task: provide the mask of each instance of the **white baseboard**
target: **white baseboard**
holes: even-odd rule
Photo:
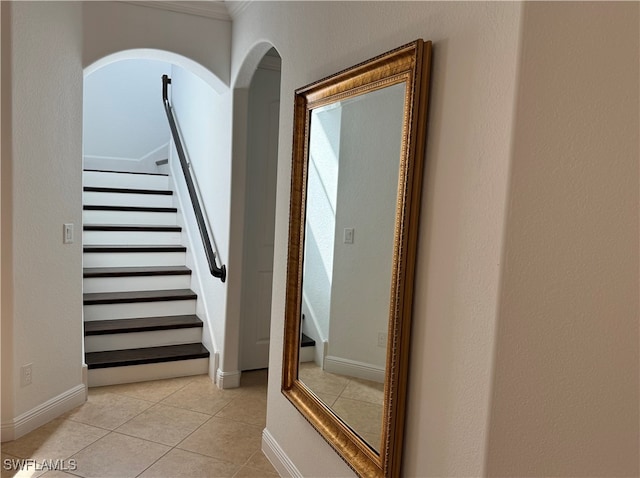
[[[79,384],[73,388],[22,414],[10,421],[1,424],[1,434],[0,441],[4,442],[14,440],[47,423],[70,410],[83,404],[86,400],[87,395],[85,384]]]
[[[223,372],[219,368],[216,375],[217,377],[216,383],[220,389],[225,389],[238,388],[240,385],[241,371]]]
[[[220,353],[216,352],[212,354],[213,358],[213,360],[212,361],[210,356],[210,360],[209,365],[209,370],[208,374],[214,384],[218,385],[217,384],[218,379],[217,372],[219,368],[219,354]]]
[[[324,362],[324,370],[330,372],[353,377],[382,383],[384,382],[385,374],[384,368],[369,364],[352,360],[334,356],[326,356]]]
[[[265,428],[262,434],[262,451],[277,471],[280,476],[298,478],[302,478],[303,476],[297,468],[267,429]]]

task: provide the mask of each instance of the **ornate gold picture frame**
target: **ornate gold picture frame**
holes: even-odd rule
[[[414,274],[425,142],[431,50],[431,43],[418,40],[297,90],[295,94],[293,151],[283,365],[282,392],[359,476],[400,476],[405,416]],[[366,98],[396,85],[399,92],[398,121],[394,121],[393,128],[399,134],[397,156],[391,154],[388,160],[397,171],[397,178],[388,178],[397,182],[397,192],[391,208],[393,217],[389,218],[390,247],[384,258],[389,264],[389,277],[382,277],[384,290],[388,289],[388,300],[380,312],[388,320],[386,334],[386,349],[380,386],[382,393],[380,433],[379,443],[374,439],[365,440],[356,427],[299,377],[305,258],[305,239],[307,235],[308,193],[311,130],[320,108],[340,107],[348,102]],[[343,120],[338,133],[355,145],[361,136],[365,142],[368,135],[349,137],[347,121]],[[379,111],[383,133],[389,129],[386,111]],[[361,168],[376,167],[365,162]],[[368,115],[374,124],[376,115]]]

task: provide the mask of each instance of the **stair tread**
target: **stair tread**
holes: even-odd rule
[[[89,192],[119,193],[126,194],[133,194],[156,195],[173,195],[173,191],[164,189],[155,189],[133,188],[123,188],[96,186],[85,186],[82,191]]]
[[[84,172],[100,172],[107,173],[130,174],[143,175],[162,176],[168,176],[168,173],[145,172],[123,171],[112,170],[96,169],[83,169]]]
[[[99,267],[83,268],[83,277],[87,278],[102,277],[120,277],[143,276],[168,275],[190,275],[192,270],[185,266],[145,266],[141,267]]]
[[[137,231],[160,232],[182,232],[182,226],[168,225],[155,225],[133,224],[85,224],[82,230],[89,231]]]
[[[83,248],[83,252],[91,253],[92,252],[128,252],[132,253],[141,252],[186,252],[186,247],[181,245],[85,245]]]
[[[308,347],[315,346],[316,343],[315,340],[306,335],[307,334],[302,333],[301,336],[301,341],[300,346],[303,347]]]
[[[158,363],[209,357],[210,353],[201,343],[194,343],[190,344],[176,345],[122,350],[95,352],[85,353],[85,361],[89,369],[94,369],[112,367]]]
[[[155,317],[144,317],[128,319],[118,319],[89,321],[84,323],[84,336],[102,335],[122,333],[129,333],[188,328],[194,328],[203,326],[202,320],[196,315],[190,315],[163,316]]]
[[[148,212],[159,213],[164,212],[173,213],[177,212],[177,208],[173,207],[140,206],[123,206],[101,205],[84,205],[82,210],[89,211],[113,211],[136,212]]]
[[[193,300],[198,297],[191,289],[171,289],[169,290],[149,290],[137,291],[109,292],[87,293],[83,294],[83,299],[84,305],[97,305],[142,302],[164,301],[177,300]]]

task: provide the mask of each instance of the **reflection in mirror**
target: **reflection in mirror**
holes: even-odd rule
[[[402,130],[406,88],[404,82],[312,110],[311,114],[309,144],[309,161],[302,292],[302,333],[314,341],[313,353],[301,349],[299,379],[378,453],[381,447],[383,398],[386,356],[399,169],[402,141]]]

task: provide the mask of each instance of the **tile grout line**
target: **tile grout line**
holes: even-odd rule
[[[73,454],[69,458],[75,456],[100,440],[107,437],[114,432],[124,436],[130,436],[123,433],[116,432],[116,430],[159,403],[166,398],[167,398],[194,381],[190,380],[181,387],[159,401],[144,400],[124,394],[120,394],[109,391],[105,393],[111,393],[115,395],[124,396],[128,398],[151,403],[151,405],[119,425],[113,429],[109,429],[93,425],[91,425],[78,421],[72,419],[72,417],[65,418],[65,420],[69,420],[75,423],[80,423],[87,426],[91,426],[99,429],[109,431],[104,436],[100,437]],[[172,450],[174,448],[172,447],[168,449],[168,450],[141,472],[141,474]],[[149,440],[144,440],[153,443],[157,443]],[[143,440],[142,438],[136,437],[132,437]],[[88,402],[88,397],[86,403]]]

